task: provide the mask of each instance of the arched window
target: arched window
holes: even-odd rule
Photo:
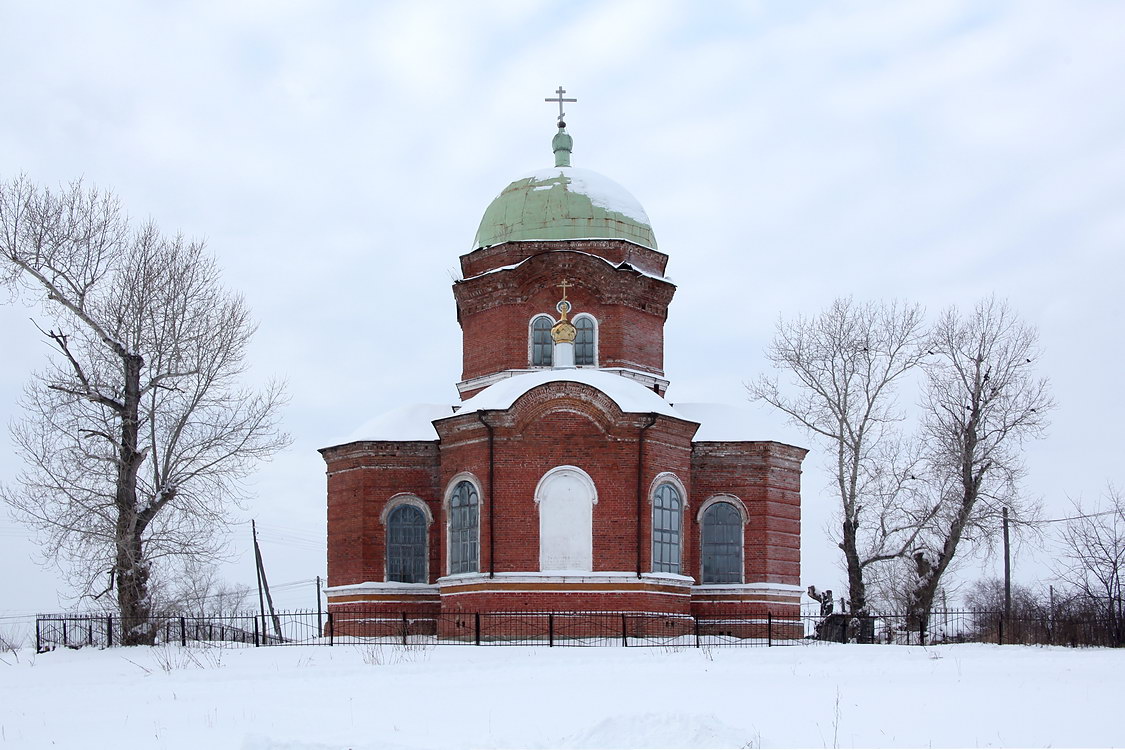
[[[540,315],[533,320],[531,328],[531,366],[551,367],[553,363],[553,343],[551,332],[554,322],[550,317]]]
[[[427,524],[425,515],[419,508],[409,504],[401,504],[393,509],[387,518],[386,540],[387,556],[386,579],[390,581],[409,583],[426,583],[428,579],[426,547],[427,535]]]
[[[682,502],[679,490],[672,483],[663,483],[656,490],[653,503],[653,572],[679,573],[681,553],[681,528]]]
[[[702,536],[701,547],[702,569],[701,584],[742,583],[742,535],[743,525],[741,515],[734,505],[728,502],[716,502],[705,509],[702,520]]]
[[[450,499],[449,508],[450,517],[449,540],[449,552],[450,558],[449,571],[450,575],[478,571],[479,531],[479,499],[477,491],[470,481],[461,481],[456,486]]]
[[[592,366],[596,364],[596,325],[594,319],[588,315],[578,315],[573,322],[576,329],[576,336],[574,344],[576,366]]]

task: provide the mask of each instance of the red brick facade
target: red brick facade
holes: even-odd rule
[[[545,243],[506,243],[500,247],[517,244],[524,253],[541,245],[550,249],[522,259],[513,265],[492,269],[454,284],[457,316],[463,331],[463,382],[509,370],[521,370],[531,367],[527,330],[533,317],[547,313],[557,318],[554,307],[559,298],[558,283],[565,278],[575,285],[567,291],[575,311],[593,316],[598,322],[598,366],[602,368],[625,368],[663,376],[663,328],[675,287],[665,279],[647,275],[630,265],[617,265],[592,254],[584,241]],[[497,248],[485,248],[465,256],[494,252]],[[467,398],[481,389],[463,389],[462,396]],[[463,265],[476,268],[486,263],[463,261]],[[651,267],[663,269],[663,261]],[[655,254],[640,247],[635,250]]]
[[[404,613],[566,612],[642,612],[721,617],[796,614],[800,595],[800,472],[805,450],[772,442],[692,442],[700,424],[678,416],[663,400],[663,328],[675,287],[663,277],[667,255],[621,240],[572,240],[549,242],[511,242],[475,250],[460,259],[465,278],[453,288],[464,345],[461,412],[433,421],[434,440],[364,440],[322,449],[328,473],[328,599],[339,623],[358,612],[383,611],[390,621]],[[564,278],[573,316],[582,312],[597,320],[597,360],[592,370],[613,374],[607,389],[560,370],[535,374],[530,359],[530,321],[537,315],[559,316],[555,310]],[[729,503],[741,520],[741,571],[725,583],[704,582],[702,516],[714,503]],[[460,482],[468,482],[475,496],[475,527],[468,537],[452,531],[454,493]],[[427,525],[408,545],[388,548],[390,513],[407,503],[410,517]],[[654,530],[654,499],[664,484],[679,498],[679,529]],[[389,580],[388,556],[408,554],[424,561],[424,575],[412,583]],[[587,569],[540,570],[551,554],[588,554]],[[680,559],[656,573],[655,538]],[[548,489],[548,478],[559,472],[562,489]],[[470,571],[449,575],[454,557]],[[560,528],[575,534],[544,540],[541,530],[557,535]],[[496,388],[515,394],[507,401],[495,401]]]

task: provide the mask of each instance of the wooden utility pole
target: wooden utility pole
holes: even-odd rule
[[[1011,581],[1010,558],[1009,531],[1009,516],[1008,507],[1002,508],[1003,532],[1004,564],[1004,615],[1005,621],[1009,621],[1011,614]]]
[[[260,610],[264,620],[265,614],[265,609],[262,605],[262,599],[263,591],[272,621],[276,638],[281,642],[282,634],[279,618],[275,612],[265,573],[263,561],[256,533],[256,523],[252,518],[252,531],[259,590]]]
[[[323,633],[322,610],[321,583],[321,578],[318,574],[316,578],[317,600],[318,633],[318,637]]]

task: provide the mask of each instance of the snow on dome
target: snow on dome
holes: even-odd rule
[[[474,249],[512,241],[592,239],[622,239],[656,250],[656,242],[648,216],[638,201],[624,188],[612,180],[592,170],[564,166],[538,170],[523,176],[510,184],[490,203],[483,216],[473,244]]]
[[[594,370],[571,369],[567,370],[559,369],[520,374],[491,385],[464,402],[457,415],[486,410],[504,410],[510,408],[520,397],[534,388],[547,383],[564,381],[582,383],[595,388],[607,395],[624,413],[656,413],[680,419],[686,418],[657,394],[640,384],[621,375]]]
[[[450,404],[417,403],[404,405],[371,419],[356,430],[346,439],[335,444],[343,444],[362,441],[437,441],[438,436],[432,424],[434,420],[449,416],[455,412]]]
[[[534,190],[551,189],[554,183],[562,182],[568,192],[588,196],[592,204],[608,211],[618,213],[650,226],[650,220],[640,203],[625,188],[602,174],[588,169],[569,167],[557,167],[537,170],[519,179],[528,180],[535,184]]]
[[[716,403],[696,402],[698,403],[677,403],[674,408],[687,419],[701,425],[692,442],[740,442],[762,440],[761,436],[753,433],[757,432],[755,415],[751,409],[745,407]]]

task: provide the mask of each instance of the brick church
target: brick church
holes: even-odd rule
[[[487,207],[452,292],[463,338],[459,405],[407,405],[367,424],[362,439],[320,450],[327,465],[328,605],[338,618],[349,613],[430,614],[508,612],[642,612],[714,618],[797,614],[800,597],[800,470],[806,450],[756,437],[754,424],[715,404],[670,404],[665,398],[663,328],[676,287],[664,276],[669,257],[659,250],[648,217],[636,200],[618,184],[595,172],[571,166],[572,140],[561,117],[553,141],[554,165],[512,181]]]

